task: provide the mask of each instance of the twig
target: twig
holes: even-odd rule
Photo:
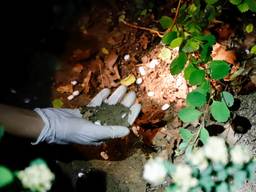
[[[121,22],[130,27],[137,29],[139,29],[151,32],[152,33],[157,34],[161,39],[163,36],[163,32],[160,32],[156,30],[149,28],[144,27],[129,23],[123,20],[121,20]]]
[[[165,33],[172,31],[173,28],[176,23],[177,17],[178,17],[181,4],[181,1],[183,0],[179,0],[176,10],[175,17],[174,17],[172,25],[167,29]]]

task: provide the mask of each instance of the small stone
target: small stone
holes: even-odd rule
[[[130,55],[128,54],[127,53],[124,57],[125,62],[126,61],[130,60]]]
[[[78,96],[79,95],[79,91],[77,90],[73,92],[72,95],[74,96]]]
[[[146,94],[150,97],[152,97],[156,94],[152,91],[150,91]]]
[[[137,85],[138,83],[138,85],[142,83],[143,79],[142,81],[142,78],[137,78],[136,83]]]
[[[75,98],[73,97],[75,96],[71,95],[66,98],[69,100],[71,100]]]
[[[170,104],[166,104],[168,103],[164,104],[161,108],[163,111],[167,110],[170,106]]]
[[[247,49],[245,49],[245,53],[248,54],[251,52]]]
[[[146,75],[146,70],[145,72],[144,66],[143,68],[142,66],[138,68],[139,72],[142,76]]]
[[[71,81],[72,86],[73,85],[76,85],[78,82],[75,80]]]

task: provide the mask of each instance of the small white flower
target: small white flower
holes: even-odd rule
[[[55,177],[54,175],[47,166],[46,164],[35,164],[37,165],[32,165],[26,168],[25,170],[21,171],[18,172],[17,176],[20,180],[24,188],[27,188],[31,190],[32,191],[45,192],[49,190],[50,190],[52,183]]]
[[[231,161],[236,164],[240,164],[247,163],[250,159],[251,158],[249,153],[248,150],[247,150],[243,147],[241,145],[237,145],[233,148],[232,148],[230,152],[231,156]]]
[[[76,85],[78,82],[75,80],[71,81],[72,86],[73,85]]]
[[[201,171],[207,168],[208,164],[208,163],[203,150],[202,149],[198,149],[198,150],[192,153],[189,157],[189,159],[193,165],[197,166]]]
[[[178,164],[176,167],[175,173],[172,176],[173,180],[179,187],[180,188],[180,192],[188,192],[190,188],[196,186],[198,182],[198,180],[197,179],[192,177],[192,171],[191,167],[185,164]]]
[[[157,158],[155,159],[150,159],[144,166],[143,178],[147,181],[153,185],[159,185],[163,183],[167,174],[167,171],[164,165],[164,160],[161,158]]]
[[[207,158],[208,158],[214,162],[217,163],[221,163],[226,164],[228,161],[228,157],[227,148],[225,142],[225,140],[221,138],[217,137],[210,137],[208,141],[204,147],[204,151]]]

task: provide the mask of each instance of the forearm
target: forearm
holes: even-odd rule
[[[5,131],[11,134],[13,134],[19,136],[35,139],[39,136],[40,133],[43,128],[44,124],[42,120],[39,115],[35,112],[30,110],[13,107],[1,104],[0,105],[0,123],[3,124]]]

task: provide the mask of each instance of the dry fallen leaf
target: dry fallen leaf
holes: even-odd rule
[[[79,61],[87,59],[91,56],[91,50],[89,49],[84,50],[78,49],[77,49],[73,52],[72,59],[74,61]]]
[[[73,66],[72,71],[76,73],[81,73],[81,72],[83,69],[83,65],[78,63],[79,64],[76,64]]]
[[[213,47],[212,53],[211,56],[213,60],[223,60],[229,63],[234,65],[235,63],[236,65],[236,56],[234,51],[230,50],[226,50],[226,47],[218,43],[216,43]]]
[[[88,93],[90,88],[89,83],[91,79],[92,73],[92,71],[89,71],[87,75],[83,80],[82,84],[80,85],[84,88],[83,91],[86,95]]]
[[[111,69],[117,60],[118,56],[114,51],[111,51],[111,53],[105,57],[104,62],[106,67],[110,69]]]
[[[66,85],[61,85],[58,87],[57,87],[56,91],[60,93],[73,93],[73,85],[71,84],[64,84]]]

